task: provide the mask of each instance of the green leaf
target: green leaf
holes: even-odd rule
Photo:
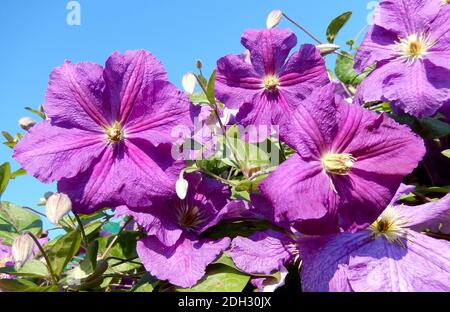
[[[34,234],[34,235],[38,235],[42,230],[42,221],[39,216],[29,210],[15,205],[8,202],[1,202],[0,211],[0,237],[4,239],[6,244],[11,244],[15,237],[19,236],[23,232],[28,231]]]
[[[29,111],[35,114],[44,120],[46,119],[46,117],[44,113],[39,110],[35,110],[35,109],[29,107],[25,107],[25,110]]]
[[[352,15],[352,12],[345,12],[339,16],[334,19],[333,20],[329,25],[326,32],[327,39],[329,43],[334,43],[334,41],[337,35],[342,28],[348,21]]]
[[[342,82],[348,85],[358,86],[363,80],[363,79],[374,69],[370,67],[366,69],[363,73],[359,74],[355,71],[353,67],[355,61],[351,59],[355,56],[343,51],[340,56],[339,54],[336,59],[335,72],[337,78]]]
[[[0,273],[1,273],[18,276],[29,277],[41,278],[45,278],[49,276],[49,273],[47,268],[45,264],[38,260],[33,259],[26,262],[23,267],[17,270],[12,266],[8,267],[0,268]]]
[[[2,131],[2,134],[7,141],[8,142],[10,143],[14,142],[14,137],[13,139],[12,135],[5,131]]]
[[[177,289],[177,291],[182,292],[241,292],[246,286],[250,280],[250,276],[241,273],[235,270],[228,266],[222,265],[214,265],[207,269],[207,275],[200,283],[193,287],[188,289]]]
[[[214,104],[216,102],[215,95],[215,86],[216,74],[216,70],[214,70],[208,82],[207,88],[207,92],[206,96],[208,100],[211,104]]]
[[[49,286],[36,286],[27,288],[22,291],[24,292],[59,292],[59,287],[56,285],[53,285]]]
[[[11,172],[10,179],[14,179],[20,176],[26,175],[27,173],[25,169],[22,168],[17,170],[12,173]]]
[[[59,277],[67,264],[71,261],[74,256],[78,254],[81,244],[81,237],[77,229],[72,231],[59,238],[56,241],[53,245],[47,252],[48,257],[52,266],[54,273]]]
[[[205,103],[207,104],[210,102],[205,94],[206,93],[200,92],[202,93],[195,93],[191,95],[190,96],[189,98],[192,103],[197,104],[201,104]]]
[[[38,286],[34,283],[28,280],[24,279],[0,279],[0,289],[5,292],[22,292],[31,287],[35,287]]]
[[[158,282],[155,278],[148,274],[147,274],[137,282],[131,290],[131,292],[153,292],[154,288],[154,285]]]
[[[449,149],[442,151],[442,154],[447,157],[450,158],[450,149]]]
[[[0,198],[7,186],[11,176],[11,171],[10,164],[7,162],[0,166]]]
[[[411,116],[407,115],[391,115],[391,117],[401,124],[405,124],[410,126],[413,130],[415,132],[425,139],[435,139],[448,136],[450,135],[450,124],[442,121],[436,118],[431,118],[417,119]]]

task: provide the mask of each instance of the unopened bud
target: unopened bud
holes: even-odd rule
[[[280,22],[283,16],[283,15],[282,11],[278,10],[274,10],[270,12],[267,18],[266,24],[268,29],[271,29],[277,26]]]
[[[201,70],[203,65],[202,64],[201,60],[197,60],[196,63],[196,65],[197,69]]]
[[[184,173],[181,173],[179,178],[176,183],[176,192],[178,197],[182,200],[183,200],[186,198],[189,184],[188,185],[188,181],[184,179],[183,174]]]
[[[187,94],[191,95],[194,93],[196,85],[197,85],[197,80],[194,74],[189,72],[190,73],[185,74],[182,79],[182,84],[183,88]]]
[[[49,197],[46,203],[46,215],[52,224],[58,225],[61,220],[72,208],[72,203],[70,199],[66,194],[60,193],[56,193]]]
[[[12,248],[12,254],[15,264],[16,268],[20,268],[32,257],[33,253],[33,248],[35,244],[32,238],[27,234],[22,234],[22,235],[18,237],[13,241]]]
[[[336,52],[339,48],[340,50],[340,46],[333,44],[325,43],[327,44],[321,44],[316,46],[319,50],[321,55],[323,56]]]
[[[19,126],[24,130],[28,131],[30,129],[35,125],[36,125],[36,121],[30,117],[22,117],[18,122]]]

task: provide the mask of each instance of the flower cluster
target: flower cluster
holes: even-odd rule
[[[300,271],[302,291],[450,291],[450,195],[426,197],[434,191],[422,192],[427,182],[420,164],[431,153],[417,129],[400,120],[406,116],[423,126],[419,118],[426,117],[447,127],[443,114],[449,112],[450,94],[450,7],[439,0],[382,0],[375,16],[375,21],[354,57],[354,70],[369,73],[360,85],[336,80],[326,70],[323,50],[305,43],[292,53],[298,39],[292,30],[275,28],[284,14],[277,10],[269,29],[244,31],[241,42],[247,53],[222,57],[209,81],[202,74],[202,63],[198,62],[199,74],[188,73],[183,79],[185,94],[169,81],[163,67],[153,55],[143,50],[111,54],[104,67],[91,63],[73,64],[67,61],[51,73],[43,109],[46,119],[27,128],[27,134],[14,145],[14,157],[28,173],[45,183],[57,181],[58,193],[47,200],[47,209],[53,223],[65,227],[64,215],[72,209],[81,228],[88,218],[108,209],[125,222],[117,237],[123,232],[137,233],[131,241],[119,242],[136,251],[137,259],[122,261],[144,267],[151,277],[164,282],[159,289],[194,287],[214,274],[214,265],[228,265],[237,274],[248,276],[259,290],[273,290],[283,285],[287,274]],[[265,157],[251,158],[248,151],[257,151],[260,142],[267,143],[281,155],[282,163],[275,166]],[[173,156],[189,148],[187,142],[208,146],[206,159],[181,159]],[[278,139],[268,130],[256,143],[235,129],[248,126],[277,128]],[[96,278],[102,275],[101,265],[112,266],[106,257],[119,238],[112,241],[90,273]],[[92,251],[92,233],[84,229],[81,233],[87,259]],[[7,266],[10,253],[9,247],[0,245],[0,267]],[[194,127],[196,119],[205,123],[200,135]],[[92,277],[82,280],[92,286]],[[195,93],[197,83],[203,92]]]

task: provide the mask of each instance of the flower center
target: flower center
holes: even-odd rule
[[[119,122],[117,121],[115,121],[113,125],[105,129],[106,136],[108,141],[112,143],[117,143],[121,142],[124,138],[124,132]]]
[[[408,221],[400,218],[396,213],[392,206],[388,206],[378,219],[368,228],[372,233],[374,239],[377,239],[381,237],[385,238],[390,243],[397,243],[403,245],[401,238],[406,238],[407,234],[407,231],[405,227],[407,225]]]
[[[205,221],[203,212],[199,210],[197,206],[190,207],[183,201],[181,201],[181,205],[177,210],[177,218],[179,226],[188,231],[194,231]]]
[[[339,175],[347,175],[353,166],[356,160],[351,154],[343,154],[327,153],[321,158],[322,165],[324,169],[327,173]]]
[[[267,91],[272,92],[277,90],[280,84],[279,78],[277,76],[271,75],[267,75],[263,80],[264,87]]]
[[[413,62],[419,59],[422,59],[426,55],[428,51],[433,45],[430,38],[422,33],[420,34],[414,34],[410,35],[406,38],[400,39],[400,41],[396,43],[396,54],[402,58],[410,62]]]
[[[450,4],[450,0],[442,0],[442,4],[445,5]]]

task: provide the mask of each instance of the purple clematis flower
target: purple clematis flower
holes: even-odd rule
[[[250,56],[249,60],[245,55],[229,55],[217,60],[216,97],[228,107],[239,110],[235,120],[242,125],[277,125],[282,116],[294,109],[299,101],[309,95],[314,88],[327,84],[329,80],[323,59],[315,46],[308,44],[302,45],[298,51],[288,57],[291,50],[297,43],[297,38],[291,30],[285,29],[269,29],[264,30],[248,30],[243,34],[241,42],[249,50]]]
[[[204,178],[199,174],[190,174],[185,177],[189,184],[188,193],[185,200],[177,199],[162,201],[145,210],[130,210],[126,207],[120,207],[116,210],[118,215],[131,215],[140,226],[146,231],[148,236],[138,241],[137,246],[138,255],[149,273],[161,280],[167,280],[173,284],[182,287],[192,287],[204,276],[206,267],[220,256],[221,252],[230,246],[230,238],[223,238],[216,240],[201,237],[202,233],[222,220],[235,217],[246,211],[246,206],[241,202],[229,202],[230,191],[228,187],[214,180]]]
[[[69,195],[73,202],[74,212],[88,213],[106,207],[114,207],[125,204],[132,207],[149,205],[152,199],[174,195],[175,189],[175,182],[184,162],[173,161],[170,143],[175,141],[170,132],[176,126],[192,127],[190,105],[186,96],[167,80],[167,75],[159,61],[146,51],[138,50],[112,54],[107,61],[105,68],[93,63],[85,63],[73,64],[67,61],[60,67],[55,69],[50,77],[44,108],[49,119],[33,127],[25,137],[15,148],[14,157],[28,172],[43,182],[58,181],[58,190]]]
[[[450,99],[450,37],[450,5],[444,4],[439,0],[382,0],[374,16],[374,23],[360,47],[355,58],[355,69],[361,72],[368,66],[376,64],[376,68],[364,81],[359,87],[356,98],[358,102],[389,101],[396,108],[417,117],[433,116],[442,106],[444,102]]]
[[[3,246],[2,241],[0,238],[0,268],[3,267],[13,265],[12,252],[11,246],[4,245]]]
[[[436,239],[421,233],[425,228],[435,231],[439,228],[444,233],[450,233],[450,194],[439,201],[413,207],[395,204],[395,200],[368,229],[355,233],[342,233],[329,236],[304,238],[299,241],[299,248],[303,261],[301,274],[303,290],[316,292],[335,291],[341,292],[354,291],[379,291],[383,292],[416,291],[450,291],[450,242],[444,240]],[[401,190],[396,197],[400,196]]]
[[[389,203],[404,177],[414,169],[425,153],[424,142],[407,127],[399,124],[383,114],[380,115],[353,104],[349,104],[335,94],[335,84],[331,84],[317,90],[292,113],[289,120],[280,128],[281,138],[297,152],[281,165],[260,184],[261,193],[273,208],[269,209],[262,209],[271,220],[278,224],[296,222],[299,231],[308,234],[324,234],[338,232],[340,228],[351,231],[366,227],[376,219]]]

